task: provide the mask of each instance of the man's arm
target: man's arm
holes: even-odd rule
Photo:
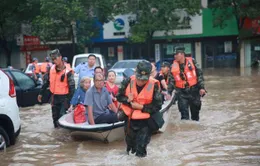
[[[170,95],[172,95],[173,90],[175,89],[175,81],[173,76],[171,72],[169,72],[168,77],[168,85],[167,90]]]
[[[68,80],[67,78],[68,82],[69,90],[68,98],[69,102],[72,98],[75,90],[75,85],[74,76],[71,70],[68,74],[67,72],[67,76]]]
[[[143,106],[142,112],[146,112],[151,114],[155,112],[160,110],[162,105],[162,98],[161,94],[159,90],[159,88],[157,84],[155,84],[154,87],[153,98],[152,103],[148,104]]]
[[[43,84],[43,85],[39,93],[40,96],[41,94],[41,97],[49,86],[50,83],[49,78],[49,73],[47,73],[44,75]]]
[[[193,64],[194,62],[196,72],[197,78],[198,83],[197,84],[199,89],[205,89],[204,84],[204,78],[203,73],[195,59],[193,59]]]
[[[43,85],[41,89],[37,98],[38,102],[42,103],[40,102],[42,102],[42,97],[46,90],[49,86],[50,82],[49,81],[49,73],[47,73],[44,75],[43,84]]]
[[[117,109],[115,105],[112,100],[112,98],[108,91],[106,91],[106,97],[108,100],[108,108],[114,112],[117,113]]]
[[[77,75],[80,71],[81,65],[80,63],[79,66],[78,64],[74,70]]]
[[[125,104],[130,105],[130,104],[127,100],[129,99],[127,98],[129,97],[125,96],[125,91],[127,87],[130,82],[131,79],[129,78],[124,80],[123,80],[120,87],[117,95],[116,96],[117,100],[123,104]]]
[[[93,125],[95,124],[94,120],[93,111],[93,94],[91,88],[90,90],[86,92],[85,98],[84,105],[88,107],[85,108],[87,108],[88,114],[88,119],[90,124]]]
[[[92,106],[88,106],[87,108],[88,112],[88,118],[90,125],[95,125],[95,123],[93,113],[93,107]]]

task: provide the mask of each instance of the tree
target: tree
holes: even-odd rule
[[[37,0],[5,0],[0,2],[0,46],[4,51],[5,56],[6,54],[7,60],[7,65],[11,65],[11,61],[12,45],[11,43],[15,40],[16,35],[20,34],[21,32],[21,24],[31,22],[34,16],[38,14],[39,10],[39,4]]]
[[[34,34],[40,37],[42,41],[47,42],[54,39],[57,41],[61,39],[57,38],[64,34],[67,38],[71,39],[73,47],[73,53],[76,53],[75,46],[75,35],[77,35],[78,44],[84,46],[87,39],[90,39],[90,37],[94,36],[98,29],[93,25],[97,19],[103,22],[107,22],[112,10],[112,5],[107,1],[103,1],[87,0],[89,1],[81,0],[40,0],[41,4],[41,14],[35,19],[33,24]]]
[[[260,5],[260,1],[258,0],[214,0],[213,2],[209,4],[209,7],[213,9],[214,23],[215,26],[218,26],[225,27],[228,21],[234,17],[236,18],[237,27],[239,31],[239,36],[242,37],[241,31],[243,28],[246,18],[254,19],[260,16],[260,9],[259,11]]]
[[[131,22],[130,21],[131,26],[130,33],[131,33],[130,40],[134,42],[144,42],[147,44],[148,54],[151,55],[151,43],[153,36],[154,32],[159,30],[164,31],[167,36],[168,32],[173,30],[177,28],[180,23],[179,21],[180,17],[177,13],[182,10],[186,11],[189,16],[201,13],[200,12],[201,4],[201,0],[166,0],[162,1],[154,0],[114,0],[114,9],[115,7],[114,14],[132,14],[137,17]]]

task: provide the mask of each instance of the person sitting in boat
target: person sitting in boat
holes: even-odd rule
[[[113,123],[118,122],[117,114],[117,109],[113,102],[111,97],[109,93],[105,87],[104,88],[104,84],[105,78],[104,80],[104,75],[100,73],[98,73],[94,75],[94,86],[93,86],[87,91],[84,103],[87,107],[87,111],[88,119],[90,125],[105,123]]]
[[[90,87],[91,83],[91,78],[87,77],[82,77],[80,81],[80,87],[78,88],[77,89],[74,94],[70,102],[70,106],[68,110],[69,112],[73,110],[74,107],[78,104],[84,104],[85,96],[87,91]]]
[[[118,89],[118,87],[115,83],[116,78],[116,74],[115,71],[112,70],[108,71],[107,82],[106,80],[105,86],[110,94],[113,102],[117,108],[118,104],[117,100],[115,96],[117,95],[119,87]]]
[[[118,115],[120,120],[125,120],[125,131],[126,135],[125,139],[127,146],[127,153],[135,153],[136,156],[140,157],[144,157],[148,154],[146,150],[151,138],[152,132],[158,130],[164,123],[162,115],[159,111],[162,106],[162,99],[161,94],[159,88],[159,82],[150,76],[152,68],[151,63],[145,60],[139,62],[136,68],[135,75],[134,75],[127,79],[123,80],[119,89],[119,92],[117,96],[117,100],[122,103],[119,109]]]

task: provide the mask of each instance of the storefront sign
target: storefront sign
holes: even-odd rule
[[[40,51],[49,50],[49,47],[45,45],[31,45],[27,46],[22,46],[20,47],[20,51],[24,52],[29,51]]]
[[[94,49],[94,53],[96,53],[100,54],[100,48],[99,47],[95,47]]]
[[[186,35],[201,34],[203,33],[202,22],[202,15],[189,16],[185,11],[181,11],[178,15],[180,16],[180,21],[179,19],[180,24],[176,29],[168,32],[168,35],[173,35],[173,34],[177,36],[178,35]],[[165,36],[165,31],[157,31],[154,33],[154,37],[160,37]]]
[[[167,44],[167,49],[166,54],[169,55],[173,55],[174,51],[174,47],[173,44]]]
[[[103,39],[122,39],[128,37],[130,33],[129,32],[130,30],[129,21],[134,18],[134,15],[119,15],[114,17],[114,21],[111,21],[103,25]]]
[[[108,47],[108,57],[114,57],[114,47]]]
[[[224,51],[225,53],[229,53],[232,52],[232,41],[225,41],[224,44]]]
[[[123,60],[123,46],[117,46],[117,49],[118,61],[121,60]]]
[[[155,44],[155,61],[156,63],[161,61],[159,60],[161,59],[160,56],[161,58],[160,51],[160,44]]]
[[[255,46],[254,49],[256,51],[260,51],[260,46]]]
[[[243,29],[244,30],[251,32],[252,35],[260,35],[260,17],[253,19],[247,18],[244,20]]]
[[[24,34],[23,39],[23,41],[25,46],[28,46],[31,45],[29,46],[34,45],[40,45],[40,41],[39,37],[35,36],[25,36]]]

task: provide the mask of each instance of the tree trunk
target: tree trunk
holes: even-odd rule
[[[72,23],[71,25],[71,34],[72,40],[71,38],[72,42],[72,51],[73,55],[76,55],[76,45],[75,41],[74,28]]]
[[[7,66],[5,67],[10,66],[11,66],[11,52],[12,52],[10,48],[8,48],[8,42],[4,39],[0,39],[0,43],[2,43],[0,45],[3,49],[4,50],[4,54],[5,54],[7,59],[6,64]]]
[[[151,52],[152,46],[152,44],[153,32],[152,32],[148,34],[148,37],[146,42],[147,44],[147,52],[148,56],[147,54],[148,61],[149,60],[153,59],[153,55],[151,55],[152,51]]]

